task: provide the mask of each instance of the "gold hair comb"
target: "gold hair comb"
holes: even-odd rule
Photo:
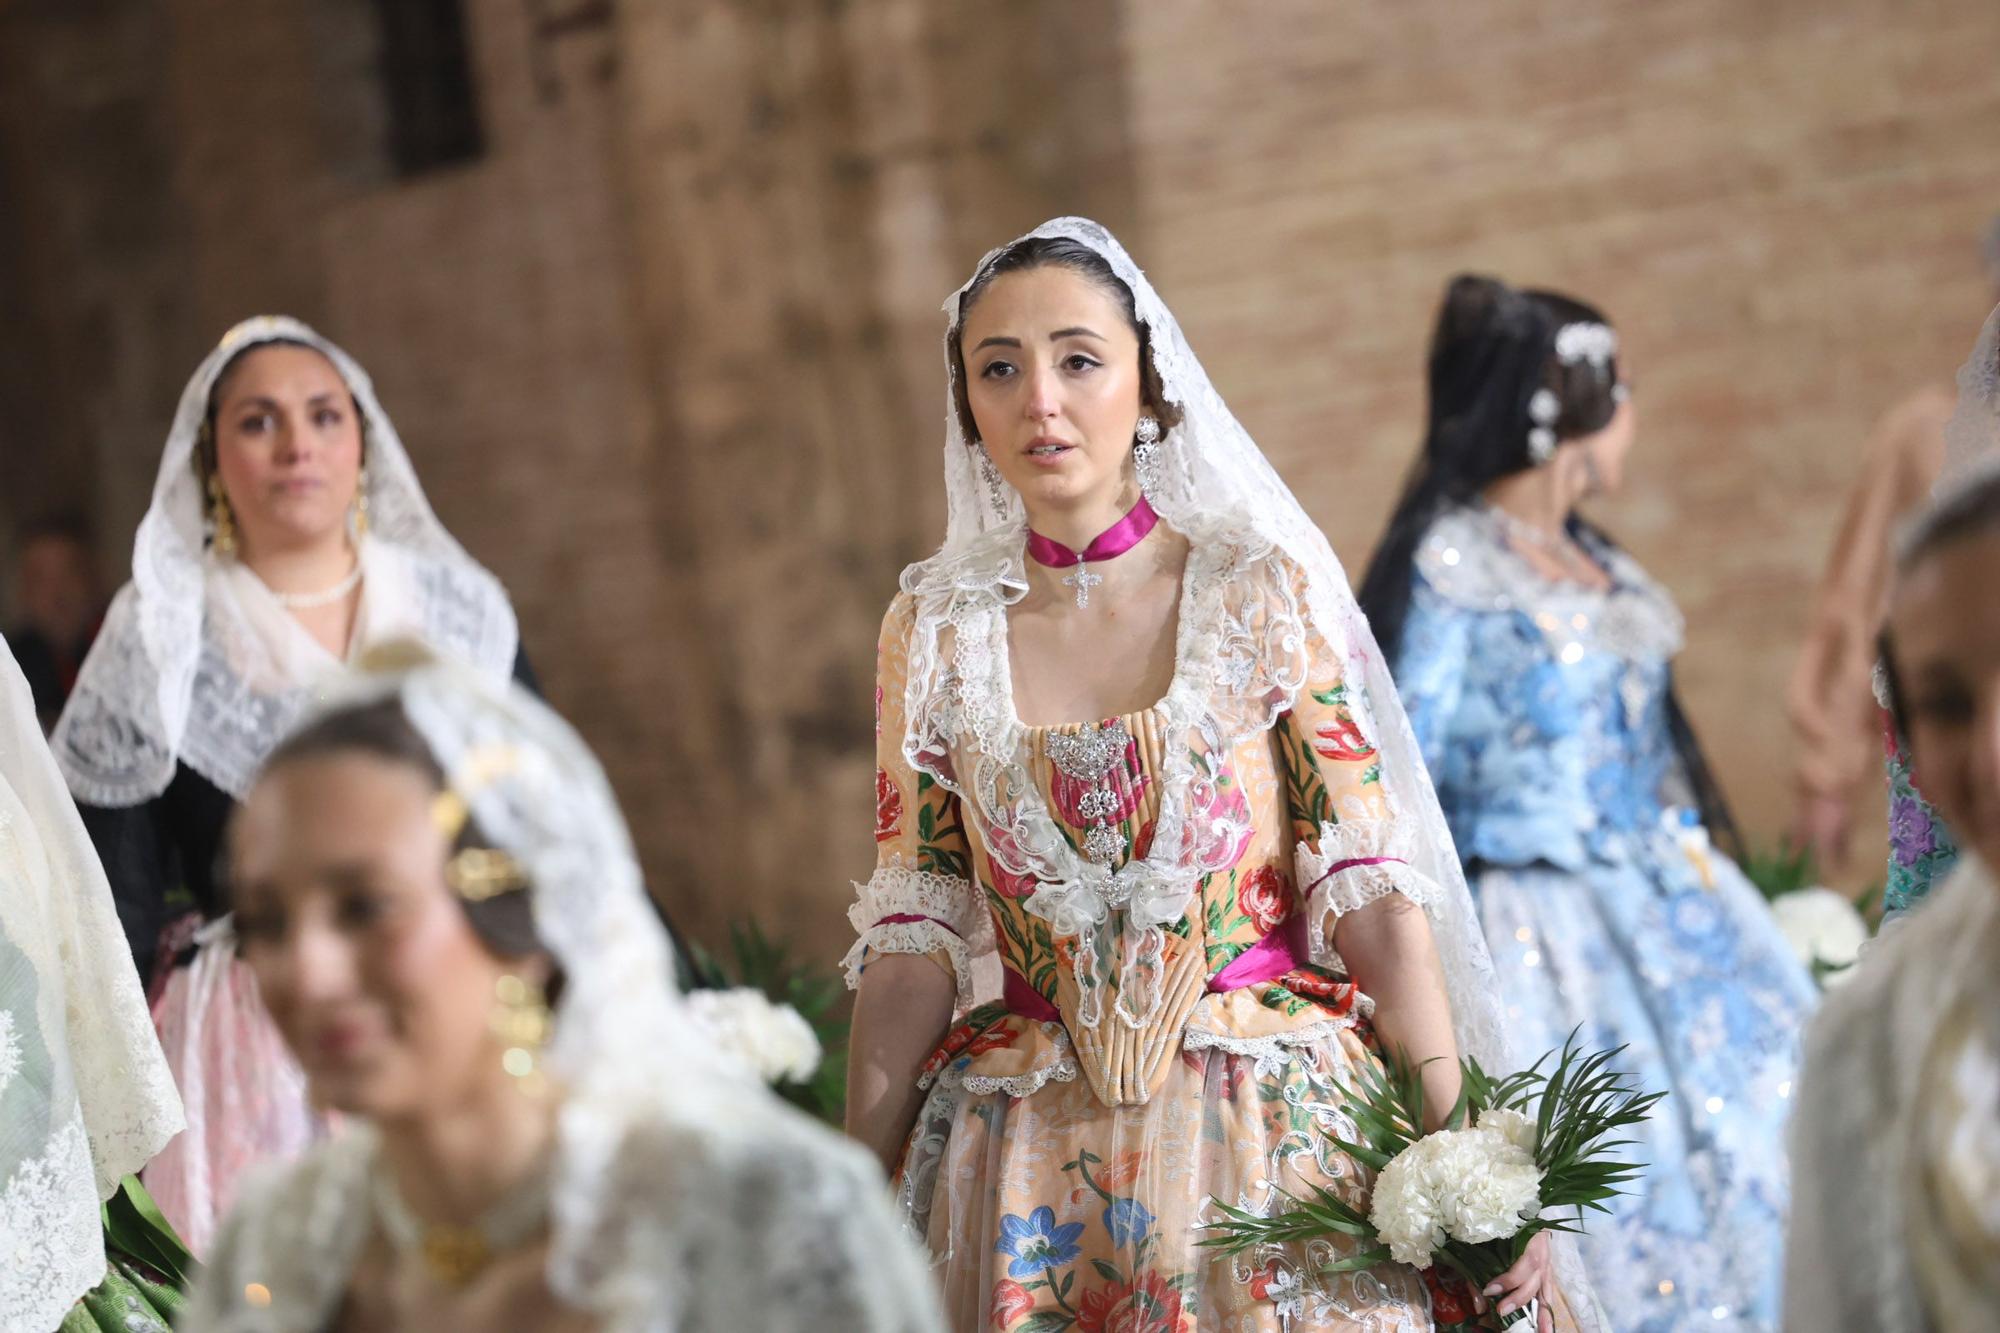
[[[477,903],[527,887],[526,878],[518,862],[504,850],[474,847],[460,850],[448,862],[445,869],[447,884],[465,901]]]

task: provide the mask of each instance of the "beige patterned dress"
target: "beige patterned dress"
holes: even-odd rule
[[[1355,988],[1329,942],[1337,916],[1395,891],[1421,901],[1436,888],[1410,868],[1409,842],[1370,739],[1368,701],[1348,686],[1339,650],[1272,631],[1296,620],[1297,574],[1266,546],[1195,542],[1185,580],[1174,685],[1154,709],[1081,725],[1025,727],[1014,714],[1003,605],[955,610],[936,697],[908,687],[915,606],[907,593],[889,608],[879,646],[878,867],[850,914],[861,936],[848,960],[854,977],[874,952],[925,953],[959,980],[959,1018],[922,1071],[928,1095],[897,1174],[901,1202],[936,1260],[949,1316],[958,1330],[1137,1332],[1433,1328],[1432,1296],[1422,1275],[1393,1263],[1332,1277],[1317,1268],[1351,1249],[1335,1240],[1230,1258],[1197,1247],[1215,1197],[1246,1208],[1271,1206],[1274,1192],[1321,1184],[1365,1204],[1373,1176],[1333,1145],[1354,1132],[1339,1108],[1358,1066],[1374,1062],[1369,999]],[[1050,871],[1083,860],[1115,867],[1147,859],[1161,837],[1183,844],[1157,859],[1205,867],[1180,919],[1149,932],[1117,908],[1091,924],[1033,902]],[[958,741],[906,754],[909,707],[936,709]],[[1005,994],[974,1008],[972,960],[996,950]],[[1261,717],[1212,704],[1222,697],[1269,701]]]

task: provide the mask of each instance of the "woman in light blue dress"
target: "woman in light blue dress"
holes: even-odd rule
[[[1599,313],[1570,299],[1463,276],[1450,285],[1431,348],[1429,434],[1409,486],[1369,569],[1360,599],[1392,664],[1481,912],[1518,1054],[1556,1047],[1577,1027],[1586,1048],[1628,1047],[1617,1063],[1670,1097],[1637,1135],[1645,1172],[1607,1218],[1592,1218],[1584,1252],[1603,1303],[1628,1333],[1775,1329],[1786,1200],[1783,1142],[1801,1031],[1817,994],[1756,892],[1728,855],[1736,835],[1673,693],[1670,661],[1682,644],[1683,620],[1668,594],[1607,537],[1573,513],[1580,499],[1617,486],[1634,424],[1612,330]]]

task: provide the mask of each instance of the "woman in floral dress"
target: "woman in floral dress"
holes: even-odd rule
[[[1458,1094],[1457,1054],[1504,1060],[1490,968],[1451,845],[1395,696],[1329,547],[1208,383],[1171,317],[1119,244],[1094,222],[1063,218],[990,255],[948,305],[952,408],[945,455],[951,514],[944,548],[906,573],[879,640],[878,865],[850,914],[861,936],[848,960],[857,997],[849,1125],[891,1167],[911,1226],[929,1242],[953,1328],[968,1330],[1425,1330],[1435,1322],[1423,1276],[1391,1262],[1333,1275],[1320,1270],[1360,1247],[1335,1237],[1227,1258],[1198,1246],[1216,1200],[1262,1211],[1315,1184],[1365,1204],[1373,1176],[1335,1146],[1355,1131],[1340,1109],[1359,1072],[1398,1047],[1420,1062],[1436,1120]],[[1538,1240],[1495,1295],[1504,1308],[1541,1298],[1544,1326],[1572,1323],[1546,1244]],[[999,996],[978,992],[998,953]]]

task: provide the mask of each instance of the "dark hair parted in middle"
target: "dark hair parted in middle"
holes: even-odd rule
[[[202,422],[198,430],[192,464],[204,494],[219,465],[215,433],[216,421],[226,387],[248,356],[272,347],[295,347],[314,352],[334,364],[321,348],[302,338],[287,336],[267,339],[246,345],[232,354],[215,377],[211,385]],[[350,387],[347,394],[361,434],[364,465],[367,458],[369,423]]]
[[[1072,238],[1031,236],[1016,242],[999,252],[982,268],[960,296],[948,347],[953,404],[967,443],[980,439],[969,405],[961,340],[965,319],[992,282],[1005,274],[1047,267],[1065,268],[1091,280],[1115,300],[1139,343],[1142,408],[1168,430],[1180,423],[1182,415],[1178,406],[1168,401],[1153,361],[1150,330],[1138,317],[1134,294],[1100,253]]]

